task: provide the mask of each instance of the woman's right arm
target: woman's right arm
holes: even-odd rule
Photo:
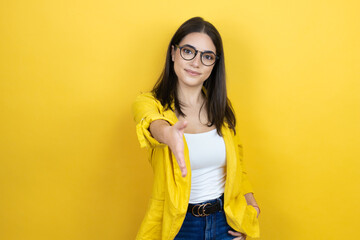
[[[152,94],[148,93],[144,93],[137,96],[137,97],[132,105],[132,110],[135,122],[136,122],[136,132],[141,147],[152,148],[162,147],[166,144],[173,153],[179,165],[183,177],[185,177],[187,173],[184,157],[184,149],[183,136],[184,130],[187,124],[186,121],[182,121],[174,122],[161,114],[159,110],[161,108],[161,104],[156,100]]]
[[[177,161],[184,178],[187,174],[187,171],[184,156],[184,147],[183,138],[184,130],[187,125],[187,121],[179,121],[172,126],[165,120],[159,119],[151,122],[149,129],[152,135],[158,142],[163,143],[169,146],[175,157]]]

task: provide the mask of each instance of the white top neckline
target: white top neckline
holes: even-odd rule
[[[187,135],[192,135],[205,134],[210,133],[218,129],[215,129],[217,128],[210,130],[210,131],[198,133],[183,133]]]

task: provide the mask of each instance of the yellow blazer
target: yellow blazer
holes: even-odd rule
[[[139,94],[132,106],[133,113],[136,124],[136,131],[140,146],[148,148],[148,159],[153,169],[154,175],[153,189],[148,208],[137,235],[136,239],[141,240],[173,240],[179,231],[185,218],[190,197],[191,179],[191,171],[188,148],[185,137],[183,137],[184,145],[184,157],[188,173],[186,177],[182,177],[181,172],[174,155],[166,144],[160,143],[152,137],[149,128],[151,122],[155,120],[162,119],[167,121],[173,126],[178,120],[174,112],[170,110],[165,111],[161,103],[153,96],[151,92]],[[227,173],[224,194],[224,210],[228,224],[235,230],[246,234],[251,237],[259,237],[259,225],[256,209],[252,206],[247,204],[244,194],[253,192],[252,187],[247,177],[243,164],[242,151],[242,147],[238,138],[238,133],[236,137],[226,124],[221,128],[226,148],[226,169]],[[172,106],[174,110],[174,102]]]

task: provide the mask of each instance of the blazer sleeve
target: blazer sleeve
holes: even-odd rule
[[[236,146],[238,149],[238,157],[241,165],[242,173],[241,171],[242,176],[242,179],[241,190],[244,195],[251,192],[254,193],[252,185],[249,180],[246,168],[244,163],[243,152],[243,146],[240,140],[239,135],[238,129],[236,129],[236,133],[237,133],[235,137],[236,139]]]
[[[171,120],[167,118],[162,115],[160,109],[162,109],[161,103],[150,93],[143,93],[137,96],[135,100],[132,105],[132,111],[136,125],[136,132],[141,148],[148,148],[165,147],[166,144],[158,142],[151,134],[149,127],[152,121],[162,119],[168,121],[171,125],[175,125]]]
[[[241,188],[244,195],[247,193],[254,192],[253,189],[253,188],[249,180],[246,168],[244,164],[243,157],[241,156],[242,172],[242,184]],[[239,149],[239,152],[242,156],[242,145],[240,144],[238,145]]]

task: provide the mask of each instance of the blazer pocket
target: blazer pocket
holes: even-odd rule
[[[151,239],[156,239],[161,236],[162,232],[163,215],[164,207],[164,201],[151,198],[150,199],[150,200],[146,214],[144,219],[141,225],[140,230],[138,233],[137,239],[144,239],[141,237],[145,237]]]
[[[248,236],[254,238],[259,237],[259,222],[257,216],[257,212],[255,208],[251,205],[247,205],[245,210],[244,217],[242,224],[242,227],[245,231]]]

